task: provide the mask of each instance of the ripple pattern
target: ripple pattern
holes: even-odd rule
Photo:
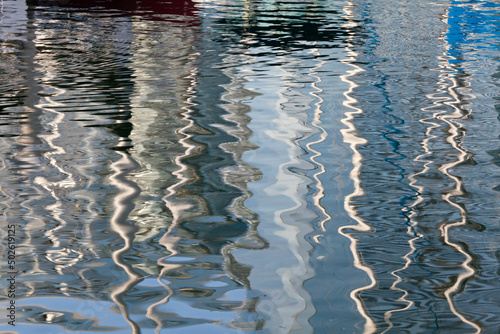
[[[16,306],[16,326],[0,321],[1,333],[197,333],[497,333],[500,329],[498,300],[500,265],[499,236],[500,134],[498,91],[500,85],[498,3],[492,1],[416,0],[294,1],[240,0],[28,1],[2,0],[0,8],[0,307]],[[15,267],[9,267],[8,225],[16,227]],[[14,298],[8,288],[13,269],[16,279]]]

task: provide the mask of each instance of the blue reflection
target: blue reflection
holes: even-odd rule
[[[445,35],[446,40],[450,46],[448,54],[451,58],[449,60],[450,64],[455,64],[468,63],[467,68],[472,68],[470,63],[471,59],[473,61],[483,57],[487,58],[498,57],[498,54],[491,54],[479,51],[481,50],[492,51],[496,52],[500,50],[498,40],[498,36],[500,32],[500,22],[496,14],[500,9],[500,4],[495,2],[471,0],[472,1],[451,1],[447,22],[449,26],[449,30]],[[463,72],[464,70],[459,67],[456,71]],[[469,47],[474,44],[473,48]]]

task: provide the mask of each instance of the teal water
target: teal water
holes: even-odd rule
[[[129,1],[3,1],[0,7],[0,198],[1,221],[0,333],[376,333],[498,333],[500,329],[500,227],[499,222],[500,186],[499,3],[494,1],[312,1]],[[8,278],[15,276],[14,295]],[[12,303],[16,317],[8,317]]]

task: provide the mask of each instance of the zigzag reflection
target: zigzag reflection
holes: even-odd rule
[[[319,167],[319,171],[313,174],[313,179],[315,180],[317,192],[313,197],[314,204],[322,215],[321,221],[319,223],[320,231],[326,232],[325,224],[333,218],[328,213],[326,209],[322,204],[321,201],[325,196],[325,187],[324,187],[320,177],[326,172],[326,167],[318,161],[322,155],[321,151],[314,149],[314,145],[316,145],[324,142],[328,136],[327,131],[322,126],[321,116],[324,112],[322,109],[322,105],[324,101],[321,94],[325,91],[317,86],[321,81],[321,77],[317,74],[326,62],[318,59],[318,64],[314,67],[310,69],[310,75],[315,81],[311,83],[311,87],[316,91],[310,93],[318,101],[314,103],[315,108],[311,125],[316,128],[317,128],[320,134],[317,140],[309,142],[306,146],[309,151],[313,153],[310,159],[315,165]],[[322,234],[316,234],[313,238],[318,244]],[[319,55],[318,51],[314,49],[310,50],[311,54]]]
[[[362,163],[362,156],[356,147],[367,142],[365,139],[361,138],[356,135],[356,127],[354,123],[354,116],[363,113],[363,110],[355,106],[357,100],[350,95],[358,85],[350,78],[365,71],[355,64],[357,54],[352,49],[352,44],[348,41],[346,50],[351,57],[340,61],[354,69],[341,76],[341,80],[349,84],[349,89],[344,94],[345,100],[342,104],[353,111],[345,113],[342,122],[347,128],[341,130],[344,142],[348,144],[352,152],[352,169],[349,175],[353,183],[354,191],[344,198],[344,208],[351,219],[358,224],[342,226],[337,232],[350,240],[350,248],[354,261],[353,266],[365,272],[371,282],[368,285],[352,290],[349,295],[356,305],[358,312],[362,315],[365,320],[363,333],[372,333],[376,332],[376,328],[375,324],[369,315],[359,295],[363,291],[371,289],[376,286],[376,280],[373,272],[370,267],[364,264],[357,246],[358,240],[348,232],[352,230],[359,232],[371,232],[371,227],[358,216],[356,208],[351,203],[353,199],[364,194],[359,176]],[[344,8],[347,18],[352,18],[353,3],[349,3],[349,5]],[[345,27],[347,29],[357,24],[353,21]]]
[[[119,308],[120,312],[131,328],[133,334],[140,333],[139,325],[130,318],[126,303],[123,300],[122,296],[131,290],[131,288],[141,281],[141,275],[134,270],[131,264],[123,259],[123,255],[132,248],[135,235],[138,229],[134,224],[127,221],[130,213],[134,210],[134,199],[138,197],[141,191],[137,184],[126,179],[126,176],[132,171],[138,168],[139,164],[127,153],[118,151],[116,152],[122,157],[110,166],[114,173],[110,178],[111,184],[119,189],[119,193],[114,199],[114,212],[110,222],[112,230],[119,234],[124,242],[124,246],[120,249],[114,251],[112,255],[112,259],[118,266],[124,270],[128,277],[128,280],[120,286],[114,288],[110,296]]]
[[[414,237],[408,241],[410,251],[402,258],[406,261],[403,267],[392,272],[397,279],[390,288],[404,293],[399,301],[408,303],[406,307],[400,309],[387,311],[384,318],[389,325],[385,333],[394,327],[390,319],[395,313],[408,310],[415,305],[415,300],[407,299],[408,291],[397,286],[404,280],[399,273],[405,271],[413,264],[418,264],[419,249],[416,245],[419,240],[428,240],[426,235],[417,231],[419,226],[417,214],[419,204],[423,204],[425,199],[424,194],[428,189],[418,183],[418,179],[431,171],[432,166],[436,165],[438,171],[452,181],[454,185],[452,189],[444,191],[441,195],[443,201],[458,211],[461,219],[455,222],[445,222],[438,225],[439,231],[444,243],[463,255],[466,259],[460,265],[464,272],[457,275],[456,280],[445,284],[443,295],[451,311],[460,321],[474,329],[476,333],[481,333],[481,328],[479,324],[470,320],[459,311],[455,304],[454,296],[464,289],[467,283],[476,273],[472,266],[473,256],[468,250],[458,243],[453,241],[450,235],[451,229],[460,226],[465,226],[467,222],[467,213],[464,205],[459,204],[454,198],[466,195],[462,181],[450,172],[453,168],[462,164],[470,158],[470,154],[461,144],[466,134],[465,130],[459,120],[465,116],[462,106],[464,102],[464,96],[460,96],[458,89],[464,85],[459,85],[455,72],[457,72],[445,51],[445,55],[438,58],[440,62],[438,87],[437,92],[425,95],[432,103],[431,107],[421,108],[424,113],[431,113],[430,117],[419,119],[420,123],[426,126],[425,137],[420,144],[424,152],[417,156],[414,161],[422,164],[422,170],[409,176],[410,186],[417,190],[417,195],[410,207],[409,222],[407,233]],[[431,157],[437,153],[431,148],[440,137],[439,132],[445,128],[447,135],[445,141],[459,154],[453,155],[456,159],[447,163],[438,164],[440,162]],[[447,107],[451,107],[451,111],[447,111]],[[471,94],[468,98],[475,98]]]
[[[73,174],[62,166],[56,157],[61,154],[67,153],[63,147],[57,145],[57,139],[61,137],[59,127],[66,121],[63,113],[57,111],[50,107],[60,105],[62,105],[47,97],[45,103],[40,104],[40,108],[47,112],[54,114],[53,120],[47,124],[50,134],[46,135],[39,135],[40,138],[44,139],[51,149],[49,152],[44,153],[44,156],[51,166],[54,166],[55,170],[66,177],[59,181],[51,181],[40,175],[35,178],[34,183],[39,185],[48,191],[55,201],[55,203],[47,206],[45,208],[59,224],[53,228],[48,230],[45,235],[53,244],[52,249],[47,250],[46,258],[51,262],[55,264],[54,269],[61,275],[63,275],[63,270],[74,265],[83,258],[83,253],[69,246],[71,239],[59,236],[67,227],[68,223],[64,217],[64,209],[62,201],[60,197],[57,193],[63,191],[68,191],[68,188],[75,188],[76,184]],[[55,96],[65,92],[61,89],[56,89]]]
[[[244,207],[243,201],[251,195],[245,187],[249,180],[258,176],[255,170],[242,162],[241,155],[252,147],[248,139],[251,134],[246,126],[249,120],[245,115],[249,108],[240,101],[252,98],[250,92],[242,90],[241,77],[212,66],[216,62],[237,62],[225,54],[224,46],[198,44],[194,30],[182,29],[173,25],[167,27],[175,32],[170,37],[160,33],[152,35],[163,42],[163,48],[152,46],[151,35],[141,33],[145,29],[162,31],[166,26],[158,23],[142,22],[136,26],[134,65],[136,93],[133,98],[134,109],[131,121],[135,126],[130,138],[136,143],[131,153],[142,166],[130,175],[144,190],[132,215],[138,222],[140,239],[159,245],[154,267],[148,269],[154,278],[146,280],[163,290],[158,299],[147,304],[146,317],[154,321],[157,333],[166,327],[183,325],[192,326],[201,324],[235,329],[259,326],[259,320],[253,320],[254,299],[244,296],[238,300],[230,300],[229,295],[236,290],[240,293],[249,287],[246,270],[231,256],[234,249],[259,247],[263,244],[256,232],[255,214]],[[150,61],[158,53],[162,60],[157,64]],[[226,101],[223,106],[213,104],[214,99]],[[171,70],[158,73],[159,65]],[[165,87],[150,85],[159,80]],[[193,306],[191,299],[195,298],[201,302]],[[161,199],[163,207],[153,203]],[[211,53],[215,47],[219,52]],[[210,60],[211,55],[218,59]]]
[[[402,296],[397,301],[408,304],[405,307],[387,311],[384,315],[384,321],[388,324],[388,328],[383,333],[389,332],[393,328],[393,324],[390,319],[394,313],[410,310],[416,302],[406,297],[410,296],[408,291],[398,286],[405,279],[399,273],[407,269],[414,263],[417,256],[418,247],[416,244],[419,239],[425,238],[425,235],[417,231],[418,223],[416,218],[417,213],[415,208],[425,200],[423,195],[425,188],[419,185],[417,179],[419,175],[425,175],[429,170],[429,165],[434,162],[430,160],[424,160],[425,157],[431,154],[430,145],[430,140],[436,136],[431,135],[432,129],[438,126],[431,122],[426,131],[426,138],[420,143],[425,152],[417,156],[414,160],[415,162],[422,163],[423,167],[422,171],[417,172],[408,176],[409,185],[416,193],[414,202],[408,206],[408,213],[407,234],[414,237],[408,240],[409,252],[402,257],[405,262],[404,266],[391,272],[396,279],[390,288],[393,290],[402,292]],[[430,123],[425,120],[418,120],[425,125]]]
[[[420,121],[429,125],[426,132],[427,138],[422,144],[426,153],[420,157],[433,154],[429,147],[430,140],[438,138],[438,134],[434,135],[430,134],[444,126],[448,135],[445,140],[457,153],[456,160],[441,164],[437,169],[454,183],[453,188],[442,193],[441,197],[445,202],[459,212],[461,219],[455,222],[445,222],[439,225],[440,234],[445,244],[451,247],[464,256],[465,260],[460,265],[464,272],[457,275],[453,283],[446,283],[443,295],[446,299],[451,312],[465,324],[473,328],[477,334],[481,332],[481,327],[475,322],[468,319],[457,308],[454,301],[454,296],[464,289],[468,280],[474,276],[476,272],[471,265],[474,256],[461,245],[453,241],[450,235],[452,228],[466,225],[468,220],[465,206],[458,203],[454,198],[466,195],[463,189],[463,182],[451,173],[451,169],[463,163],[470,158],[470,153],[460,144],[467,133],[458,119],[464,118],[464,111],[462,107],[465,98],[458,93],[459,84],[453,66],[446,55],[441,58],[442,64],[439,83],[439,93],[427,95],[428,98],[434,101],[432,107],[424,108],[425,111],[432,112],[432,117]],[[420,174],[426,173],[428,165],[437,163],[430,160],[426,162],[425,168]],[[446,107],[451,107],[451,112],[446,111]]]
[[[454,189],[445,192],[442,196],[443,200],[451,206],[456,208],[460,213],[461,220],[451,223],[445,223],[440,226],[440,231],[445,243],[465,256],[465,260],[461,265],[464,271],[457,276],[455,283],[448,287],[444,293],[452,312],[464,323],[475,329],[475,333],[481,333],[481,327],[476,323],[466,318],[457,308],[452,298],[465,288],[468,280],[474,276],[476,272],[471,265],[473,258],[472,254],[458,243],[453,241],[450,235],[450,229],[460,226],[465,226],[467,222],[467,213],[464,206],[456,202],[453,198],[464,196],[463,183],[459,178],[451,173],[452,168],[461,164],[469,158],[470,154],[461,144],[466,133],[459,119],[463,118],[464,113],[461,107],[464,98],[460,96],[457,90],[459,86],[455,75],[448,73],[451,71],[443,71],[443,79],[447,78],[451,84],[442,88],[447,90],[449,98],[444,104],[452,107],[453,112],[434,116],[448,125],[448,136],[446,140],[458,153],[456,160],[448,163],[442,164],[438,170],[452,180],[455,184]]]

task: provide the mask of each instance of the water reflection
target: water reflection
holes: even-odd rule
[[[441,31],[433,32],[426,23],[426,29],[419,30],[418,39],[406,25],[424,24],[431,17],[409,4],[401,4],[392,11],[378,17],[374,4],[370,6],[366,26],[376,31],[357,57],[365,71],[353,80],[360,86],[353,92],[360,106],[378,116],[379,124],[369,121],[369,115],[357,118],[357,128],[369,140],[359,148],[365,162],[360,171],[364,194],[356,199],[359,214],[374,227],[376,233],[360,235],[358,246],[365,262],[372,265],[377,284],[362,292],[360,296],[378,328],[387,332],[403,327],[408,318],[403,318],[406,313],[418,308],[422,319],[428,319],[428,328],[422,323],[413,324],[414,328],[427,331],[451,328],[480,332],[486,326],[471,319],[470,314],[457,302],[458,296],[477,273],[476,256],[467,244],[459,241],[457,228],[472,226],[464,199],[471,197],[462,178],[454,175],[456,166],[470,166],[473,154],[463,144],[468,132],[465,125],[460,122],[470,116],[469,107],[474,96],[468,92],[470,84],[453,69],[453,61],[443,55],[447,54],[446,45],[424,35],[428,33],[445,35],[450,28],[443,24],[433,26]],[[434,8],[434,23],[449,14],[449,10],[445,6]],[[392,24],[392,30],[397,29],[398,34],[388,33],[387,25],[397,21],[406,12],[405,19],[401,24]],[[406,230],[397,225],[407,225],[407,238],[398,232]],[[407,253],[399,253],[405,243],[409,245]],[[400,268],[394,267],[401,259],[405,259]],[[423,65],[421,70],[408,71],[409,67],[418,68]],[[428,309],[428,316],[423,315],[424,309]],[[433,286],[432,290],[425,289],[427,285]],[[391,188],[391,194],[383,195]],[[420,142],[421,148],[413,145]],[[416,153],[416,159],[409,159]],[[438,42],[434,46],[428,42]],[[434,59],[429,58],[434,53]]]
[[[0,22],[0,141],[2,210],[6,223],[17,224],[17,325],[21,332],[109,331],[122,333],[207,331],[216,333],[411,332],[495,332],[499,325],[493,291],[498,288],[497,216],[499,123],[496,105],[499,71],[496,43],[498,6],[494,3],[473,1],[404,2],[394,1],[168,1],[164,2],[99,0],[90,2],[3,1]],[[2,306],[8,305],[7,290],[2,284]]]
[[[349,88],[344,94],[345,97],[344,106],[351,109],[343,115],[342,123],[347,127],[341,130],[344,142],[348,144],[352,152],[352,169],[348,175],[351,180],[354,188],[353,192],[344,197],[344,208],[350,219],[355,225],[346,225],[339,228],[337,233],[349,239],[354,266],[364,272],[368,276],[369,280],[367,285],[354,289],[350,292],[350,298],[355,302],[357,310],[365,320],[363,327],[363,333],[374,333],[377,327],[367,312],[365,305],[360,295],[363,291],[371,289],[375,287],[377,283],[373,270],[362,261],[358,247],[358,239],[353,235],[352,231],[361,232],[369,232],[373,229],[359,214],[353,203],[357,197],[365,195],[359,175],[362,165],[363,156],[358,149],[358,146],[366,144],[367,140],[361,137],[356,134],[357,130],[354,121],[356,116],[364,114],[364,110],[358,107],[359,101],[353,96],[353,92],[358,86],[351,78],[365,71],[361,68],[354,64],[357,54],[351,50],[353,44],[349,44],[347,49],[351,51],[350,58],[344,59],[343,62],[351,66],[352,70],[348,71],[346,75],[341,76],[342,81],[348,83]],[[352,7],[345,7],[346,15],[352,19]]]
[[[140,188],[133,182],[126,179],[126,176],[132,171],[138,168],[138,163],[134,160],[126,153],[119,152],[122,158],[110,165],[114,173],[109,179],[112,185],[116,187],[120,192],[114,199],[114,212],[110,222],[111,228],[116,233],[122,238],[124,243],[123,247],[113,252],[112,257],[113,261],[127,274],[128,280],[120,286],[115,288],[109,297],[115,302],[124,318],[130,325],[133,333],[139,333],[139,326],[134,321],[130,319],[128,309],[122,297],[133,288],[136,284],[140,282],[141,276],[133,267],[131,264],[124,260],[124,255],[132,249],[135,235],[138,229],[133,223],[127,221],[129,215],[134,208],[133,200],[139,196],[140,192]]]

